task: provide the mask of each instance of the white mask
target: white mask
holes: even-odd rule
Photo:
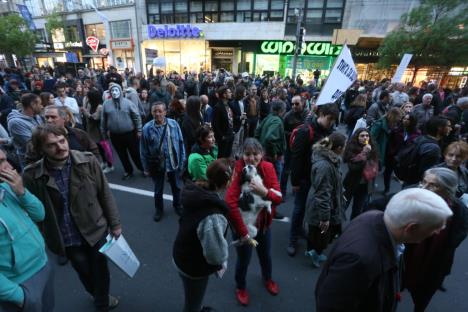
[[[113,99],[117,99],[120,98],[121,94],[120,89],[116,87],[112,87],[110,91],[111,95]]]

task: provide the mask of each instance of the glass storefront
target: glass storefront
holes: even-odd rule
[[[185,71],[194,71],[198,72],[206,70],[211,70],[211,51],[208,46],[208,42],[204,40],[147,40],[142,43],[142,52],[145,49],[157,50],[157,56],[165,58],[165,68],[163,68],[166,72],[175,71],[182,74]],[[146,64],[146,55],[142,54],[143,64]]]

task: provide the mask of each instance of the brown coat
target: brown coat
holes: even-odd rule
[[[69,199],[69,208],[73,219],[79,231],[88,244],[93,246],[107,234],[109,228],[113,230],[120,227],[120,217],[116,204],[105,177],[96,158],[90,152],[82,152],[70,150],[71,164]],[[26,167],[23,175],[24,183],[28,190],[40,199],[45,207],[46,215],[44,220],[40,225],[43,234],[48,247],[52,252],[63,255],[65,251],[57,217],[60,204],[56,202],[60,198],[58,189],[53,177],[48,174],[43,157],[42,159]]]

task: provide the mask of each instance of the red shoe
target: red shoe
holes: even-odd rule
[[[244,306],[247,306],[249,303],[249,296],[246,290],[247,289],[236,289],[236,297],[240,304]]]
[[[265,286],[268,291],[271,295],[276,296],[279,292],[279,288],[277,284],[277,283],[270,279],[265,282]]]

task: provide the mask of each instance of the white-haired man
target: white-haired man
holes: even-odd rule
[[[392,98],[392,105],[398,107],[400,107],[405,103],[409,101],[409,97],[407,93],[404,92],[405,85],[403,83],[399,82],[395,84],[395,91],[391,94]]]
[[[316,312],[331,311],[388,312],[395,311],[399,295],[399,264],[404,247],[403,243],[417,243],[443,229],[447,220],[453,213],[442,198],[433,192],[423,189],[412,188],[397,193],[390,201],[386,207],[385,212],[373,211],[362,214],[351,222],[337,241],[324,266],[316,286]]]
[[[427,93],[423,95],[422,99],[422,103],[419,104],[414,107],[413,112],[413,113],[417,120],[417,124],[418,128],[422,128],[425,124],[434,114],[434,108],[431,104],[433,98],[433,94]]]

